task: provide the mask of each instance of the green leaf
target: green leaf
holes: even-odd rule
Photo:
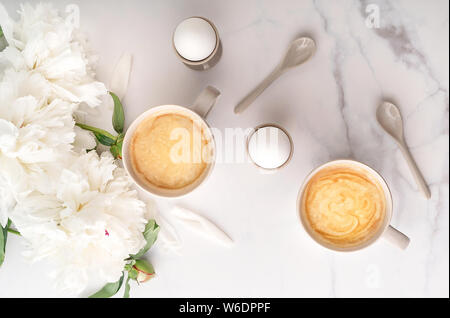
[[[150,248],[154,243],[156,241],[159,230],[159,227],[155,220],[149,220],[147,224],[143,233],[144,237],[145,238],[147,242],[145,246],[136,254],[131,256],[136,259],[141,258]]]
[[[116,141],[116,137],[111,134],[105,130],[94,127],[79,123],[76,123],[76,127],[77,126],[83,129],[93,132],[98,141],[102,144],[106,146],[112,146]]]
[[[127,277],[127,279],[125,283],[125,289],[124,293],[123,298],[129,298],[130,296],[130,287],[129,280],[130,282],[130,277]]]
[[[116,294],[120,289],[122,285],[124,277],[124,273],[123,272],[121,277],[118,281],[114,283],[110,283],[106,284],[103,288],[94,294],[88,297],[91,298],[108,298]]]
[[[4,50],[8,45],[6,38],[5,39],[3,31],[0,25],[0,52]]]
[[[11,224],[11,220],[8,220],[8,221],[5,227],[0,226],[0,267],[3,263],[5,258],[6,247],[8,232],[8,228],[9,228]]]
[[[106,146],[112,146],[115,142],[115,140],[103,134],[98,133],[94,133],[95,136],[100,143]]]
[[[118,133],[122,133],[124,128],[124,112],[122,104],[119,98],[113,92],[109,92],[109,93],[112,97],[114,102],[114,110],[112,119],[112,123],[114,130]]]
[[[0,227],[0,266],[2,265],[4,261],[5,255],[6,239],[7,233],[1,225]]]
[[[10,226],[8,229],[7,227],[7,232],[11,233],[18,236],[22,236],[20,232],[16,230],[11,228]]]

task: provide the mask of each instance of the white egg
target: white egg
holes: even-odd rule
[[[192,61],[200,61],[206,59],[215,49],[217,40],[215,30],[209,22],[201,18],[193,17],[185,20],[180,23],[175,30],[173,40],[175,48],[180,55],[186,59]]]
[[[254,163],[259,166],[266,169],[274,169],[280,167],[287,162],[291,154],[292,145],[289,137],[282,129],[272,126],[268,126],[257,129],[250,138],[248,145],[248,153]]]

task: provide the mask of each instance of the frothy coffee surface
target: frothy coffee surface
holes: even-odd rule
[[[202,153],[209,148],[208,141],[205,137],[202,129],[199,124],[189,117],[178,113],[170,113],[157,116],[151,116],[143,120],[137,128],[132,138],[130,146],[130,151],[134,168],[139,174],[152,184],[158,187],[168,189],[180,189],[192,183],[203,174],[208,164],[204,161]]]
[[[385,216],[385,196],[382,187],[374,177],[364,170],[347,166],[326,167],[312,177],[306,187],[302,202],[303,210],[312,229],[325,241],[339,247],[347,247],[358,246],[373,237],[378,231]]]

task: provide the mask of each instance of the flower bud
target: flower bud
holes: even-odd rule
[[[138,273],[136,278],[137,282],[142,283],[147,281],[152,278],[155,274],[154,268],[153,267],[150,263],[146,261],[141,259],[142,260],[136,260],[136,261],[133,267]]]

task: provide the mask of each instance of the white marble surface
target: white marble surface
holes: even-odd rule
[[[184,230],[179,230],[184,246],[179,255],[166,253],[158,243],[148,256],[157,270],[157,278],[142,286],[132,286],[133,297],[449,297],[449,31],[448,0],[357,1],[299,0],[238,0],[54,1],[61,10],[69,3],[78,3],[81,11],[81,28],[87,33],[93,49],[99,54],[98,79],[108,82],[115,62],[124,50],[133,53],[134,61],[129,90],[125,100],[127,124],[150,106],[165,104],[189,105],[204,86],[211,84],[220,89],[223,95],[208,117],[209,124],[222,130],[228,127],[251,127],[267,122],[277,122],[289,131],[295,143],[295,154],[290,164],[277,174],[260,174],[251,164],[218,164],[207,183],[189,196],[177,201],[157,201],[163,214],[174,203],[182,204],[205,215],[225,229],[235,242],[231,249],[222,248]],[[395,209],[392,224],[411,237],[410,247],[402,252],[383,240],[358,253],[338,254],[321,248],[309,238],[297,222],[295,205],[297,193],[303,179],[312,168],[329,160],[347,156],[369,164],[386,178],[393,193]],[[193,15],[206,16],[217,25],[223,44],[223,59],[212,69],[205,72],[193,72],[178,61],[171,46],[171,33],[179,21]],[[23,296],[61,296],[52,286],[44,264],[28,265],[20,254],[24,249],[18,237],[10,237],[6,260],[0,271],[0,297]],[[260,97],[251,108],[238,118],[232,110],[241,98],[271,71],[281,57],[289,42],[299,34],[308,34],[316,40],[319,50],[311,61],[285,75]],[[399,104],[404,117],[406,138],[432,192],[432,200],[426,201],[418,192],[405,162],[395,144],[379,127],[375,119],[375,108],[383,97]],[[373,2],[380,7],[380,29],[367,28],[365,8]],[[17,1],[2,0],[10,13],[17,9]],[[109,113],[103,122],[109,122]],[[103,123],[94,118],[93,123]]]

